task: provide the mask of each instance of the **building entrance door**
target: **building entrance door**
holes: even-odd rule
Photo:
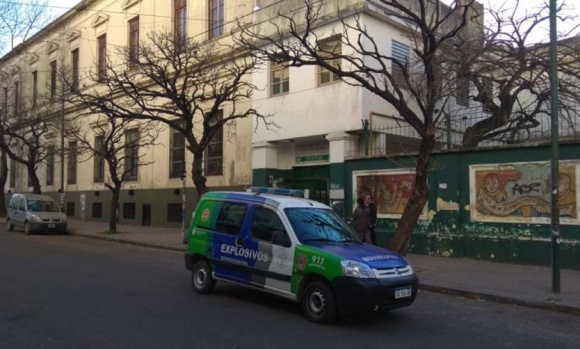
[[[309,193],[309,199],[310,199],[329,205],[328,181],[323,179],[300,179],[296,181],[295,189],[307,189]]]
[[[329,205],[329,189],[330,169],[328,165],[323,165],[321,166],[316,166],[294,167],[293,170],[293,175],[294,179],[293,186],[294,189],[308,189],[309,193],[309,198],[311,199]]]
[[[142,225],[145,226],[150,226],[151,224],[151,204],[142,204]]]

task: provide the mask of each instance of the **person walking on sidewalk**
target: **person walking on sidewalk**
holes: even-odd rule
[[[371,215],[369,210],[362,198],[358,198],[357,203],[358,205],[353,214],[353,218],[355,230],[357,234],[362,241],[367,243],[371,243],[370,226],[371,219]]]
[[[372,195],[368,194],[366,194],[364,202],[366,207],[368,208],[370,216],[370,222],[369,226],[370,236],[371,243],[374,245],[377,245],[377,240],[375,230],[376,223],[377,217],[377,208],[373,201]]]

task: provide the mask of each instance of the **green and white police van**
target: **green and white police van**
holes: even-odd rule
[[[194,212],[187,237],[188,248],[185,257],[185,265],[190,271],[194,290],[199,293],[211,293],[217,280],[231,282],[281,296],[301,303],[305,314],[312,322],[329,323],[341,314],[379,311],[412,305],[417,293],[418,278],[408,261],[400,255],[379,247],[362,243],[339,216],[329,207],[318,202],[294,196],[300,195],[300,191],[267,188],[268,190],[259,189],[254,192],[209,192],[202,196]],[[272,190],[275,194],[263,193]]]

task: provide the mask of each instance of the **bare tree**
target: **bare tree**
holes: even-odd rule
[[[49,1],[35,0],[24,2],[17,2],[5,1],[0,3],[0,35],[3,39],[0,42],[0,52],[5,52],[6,49],[14,49],[19,43],[23,42],[48,24],[53,17],[47,5]]]
[[[94,176],[95,182],[103,182],[106,188],[110,190],[112,194],[110,209],[109,232],[113,233],[117,231],[117,224],[120,192],[124,183],[130,179],[137,180],[138,169],[151,164],[153,160],[148,160],[147,155],[142,149],[154,146],[161,128],[154,122],[141,122],[128,118],[121,119],[116,117],[116,112],[110,112],[103,114],[102,108],[88,107],[73,120],[68,120],[66,126],[66,135],[78,141],[77,153],[86,155],[85,160],[94,159]],[[108,171],[108,176],[105,176],[105,167]],[[88,125],[88,119],[93,121]],[[98,115],[95,120],[94,114]]]
[[[6,204],[4,194],[4,189],[9,176],[8,169],[8,164],[7,155],[1,146],[0,148],[0,185],[2,189],[2,195],[0,195],[0,216],[4,217],[6,214]],[[0,123],[4,123],[8,119],[9,115],[9,103],[5,100],[0,106]],[[3,127],[0,127],[0,142],[6,139],[4,135]],[[3,73],[0,74],[0,78],[3,82],[7,80],[7,74]]]
[[[443,86],[446,66],[444,60],[459,34],[468,29],[468,22],[476,23],[478,16],[478,8],[473,0],[454,1],[448,6],[437,0],[379,0],[379,8],[372,13],[399,24],[392,26],[394,34],[401,26],[412,44],[412,52],[407,59],[402,60],[381,48],[385,33],[381,31],[371,32],[361,22],[357,11],[370,11],[374,10],[352,8],[351,2],[339,0],[328,2],[305,0],[303,9],[279,10],[274,19],[252,26],[241,25],[241,42],[261,58],[294,66],[317,65],[339,76],[344,83],[363,88],[378,96],[397,110],[402,118],[416,131],[420,139],[419,153],[416,159],[414,188],[391,243],[391,248],[401,253],[406,253],[414,229],[427,201],[429,189],[427,179],[430,158],[436,144],[437,128],[442,118],[441,105],[445,105]],[[341,46],[340,50],[335,47],[327,48],[318,44],[327,37],[338,37]],[[338,16],[339,24],[331,30],[327,26]],[[355,12],[353,21],[342,14]]]
[[[38,169],[46,160],[49,155],[49,144],[47,140],[51,134],[55,133],[55,127],[58,127],[58,121],[50,103],[38,102],[31,102],[29,103],[19,103],[18,107],[7,118],[3,118],[0,124],[0,133],[2,136],[0,140],[0,148],[13,160],[26,166],[28,177],[28,185],[33,188],[33,193],[41,194],[41,186],[38,174]]]
[[[41,1],[33,0],[28,2],[10,2],[8,1],[0,3],[0,53],[4,53],[8,50],[12,50],[20,43],[26,40],[38,30],[42,28],[51,20],[52,16],[46,5],[48,1]],[[4,190],[8,177],[8,172],[7,153],[2,149],[0,149],[0,187]],[[4,195],[0,195],[0,215],[4,216],[6,212],[6,205]],[[9,110],[5,104],[3,107],[3,121],[10,116]]]
[[[489,9],[486,13],[486,24],[484,45],[477,47],[463,43],[457,46],[458,57],[461,57],[460,67],[476,88],[470,98],[481,103],[485,112],[481,114],[481,118],[467,127],[464,133],[462,144],[466,147],[473,147],[486,140],[495,140],[507,143],[517,143],[529,140],[533,132],[542,126],[542,117],[545,125],[550,113],[550,88],[549,77],[550,57],[548,45],[536,43],[543,28],[549,24],[549,5],[545,4],[537,8],[528,8],[526,2],[518,1],[513,6],[497,9]],[[559,99],[560,116],[565,126],[573,127],[578,125],[580,98],[578,87],[580,82],[580,38],[569,38],[558,43]],[[563,2],[557,9],[557,15],[561,22],[570,21],[575,18],[567,15]],[[578,28],[559,29],[560,38],[570,37]],[[527,9],[524,16],[515,15],[524,5]]]
[[[191,173],[198,195],[204,194],[207,190],[203,164],[204,152],[214,137],[226,123],[242,118],[255,117],[266,122],[266,118],[247,106],[254,89],[251,79],[251,73],[256,69],[257,63],[250,57],[245,57],[241,51],[231,47],[218,45],[215,41],[200,43],[191,40],[177,39],[172,33],[154,32],[148,36],[148,40],[141,42],[137,52],[134,47],[120,48],[116,54],[124,60],[116,66],[109,59],[104,70],[90,76],[88,80],[96,85],[91,88],[73,89],[69,99],[71,103],[119,118],[134,120],[156,121],[165,124],[184,135],[187,150],[193,154]]]

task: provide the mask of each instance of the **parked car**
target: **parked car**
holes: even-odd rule
[[[300,303],[307,318],[313,322],[326,323],[333,321],[340,314],[380,311],[412,305],[417,293],[418,277],[406,259],[402,256],[380,247],[362,243],[341,218],[329,207],[316,201],[290,196],[266,194],[258,188],[256,193],[224,192],[210,192],[203,195],[197,205],[188,233],[188,249],[185,255],[185,267],[191,271],[192,284],[195,291],[204,294],[213,290],[217,280],[230,282],[287,298]],[[276,194],[295,193],[277,189]]]
[[[33,232],[48,231],[54,231],[62,234],[66,233],[67,225],[67,218],[57,203],[50,196],[44,195],[25,193],[14,193],[11,198],[8,206],[7,223],[7,227],[8,231],[12,231],[16,227],[21,227],[26,235]]]

